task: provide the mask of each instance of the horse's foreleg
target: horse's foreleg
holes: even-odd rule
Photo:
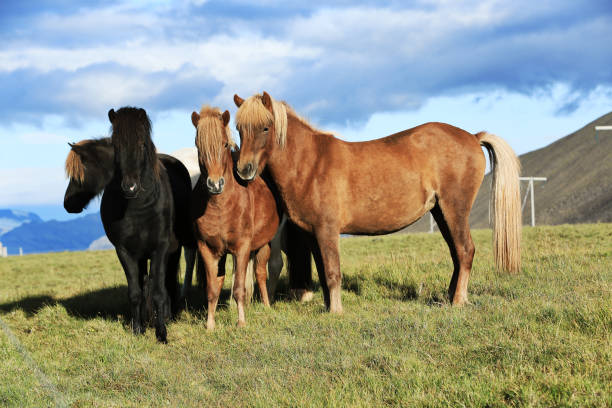
[[[117,246],[116,251],[117,255],[126,275],[128,286],[128,294],[131,312],[131,325],[134,334],[140,334],[144,333],[144,329],[141,312],[141,306],[143,298],[139,274],[139,264],[126,249]]]
[[[219,259],[203,241],[198,241],[198,248],[202,259],[205,265],[206,275],[207,298],[208,304],[207,329],[212,331],[215,327],[215,312],[217,305],[221,288],[218,283],[217,279]]]
[[[247,266],[249,261],[250,253],[249,249],[245,247],[236,253],[234,259],[236,263],[236,271],[234,279],[233,295],[237,304],[238,314],[238,321],[237,323],[238,327],[242,327],[246,325],[244,306],[246,294],[246,285],[245,287],[246,280]]]
[[[318,229],[315,229],[315,235],[321,256],[324,270],[325,279],[329,292],[329,300],[326,305],[331,313],[342,314],[341,291],[341,276],[339,254],[339,229],[331,228],[329,226]]]
[[[152,285],[151,289],[153,304],[155,315],[155,327],[157,340],[166,344],[167,341],[167,332],[165,322],[170,316],[170,309],[168,292],[166,288],[166,277],[169,254],[168,251],[168,245],[161,245],[156,250],[151,260],[151,270],[149,284]]]
[[[267,289],[266,282],[267,284],[267,273],[266,268],[270,258],[271,250],[270,245],[267,244],[258,250],[255,257],[255,272],[257,281],[261,296],[262,301],[265,306],[270,306]]]
[[[151,323],[153,314],[153,310],[151,296],[151,285],[149,284],[148,267],[148,258],[138,260],[139,274],[139,281],[142,294],[141,298],[142,298],[140,309],[140,316],[142,324],[143,332]]]

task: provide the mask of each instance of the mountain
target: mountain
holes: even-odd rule
[[[535,205],[535,217],[536,225],[553,225],[567,223],[587,223],[612,222],[612,131],[600,131],[596,138],[594,126],[612,125],[612,111],[571,134],[562,138],[543,148],[521,155],[522,176],[547,177],[547,182],[534,181]],[[470,215],[470,224],[472,228],[489,228],[490,174],[487,174],[480,189]],[[428,214],[410,227],[406,231],[428,231],[430,222]],[[523,208],[523,225],[530,225],[531,221],[530,196]],[[521,201],[525,199],[528,182],[522,181],[521,186]]]
[[[8,250],[9,255],[19,254],[19,247],[23,248],[23,254],[72,250],[86,250],[93,241],[105,235],[99,214],[91,214],[73,220],[65,221],[41,221],[25,223],[0,236],[0,241]]]
[[[90,250],[103,250],[114,249],[114,247],[106,235],[103,235],[97,239],[92,242],[91,243],[87,249]]]
[[[612,222],[612,131],[602,131],[596,140],[594,126],[612,125],[612,111],[571,134],[543,148],[521,155],[522,176],[547,177],[547,182],[534,182],[536,225],[555,225],[560,224]],[[490,196],[490,175],[486,175],[471,214],[471,224],[478,229],[488,227],[488,200]],[[531,219],[529,196],[523,211],[523,225],[530,225]],[[522,199],[525,198],[527,183],[523,181],[521,187]]]
[[[43,222],[37,214],[29,212],[23,211],[14,210],[6,209],[0,209],[0,235],[1,235],[25,223],[32,222]]]

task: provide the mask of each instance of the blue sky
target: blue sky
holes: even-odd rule
[[[193,144],[194,133],[189,114],[206,102],[236,112],[231,98],[235,92],[244,97],[265,90],[278,99],[283,99],[321,128],[334,131],[344,139],[356,141],[375,138],[433,120],[451,123],[472,132],[487,130],[506,138],[519,154],[542,147],[612,110],[612,3],[608,1],[452,1],[448,0],[336,2],[239,1],[104,1],[79,2],[65,1],[0,2],[0,207],[35,210],[44,218],[69,218],[61,206],[66,183],[62,166],[68,150],[67,142],[108,134],[107,110],[126,105],[144,107],[152,117],[155,143],[160,151],[170,152]]]

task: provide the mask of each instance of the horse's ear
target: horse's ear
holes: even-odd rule
[[[244,99],[240,97],[236,94],[235,94],[233,99],[237,107],[239,107],[243,104],[244,100]]]
[[[144,121],[145,120],[147,120],[147,114],[145,110],[141,108],[140,107],[138,114],[139,112],[139,118]]]
[[[82,145],[75,143],[68,143],[71,148],[71,150],[81,157],[84,157],[88,155],[88,150],[84,148],[83,147]]]
[[[265,107],[272,111],[273,107],[272,106],[272,99],[270,96],[267,92],[263,91],[262,100],[263,103]]]
[[[113,123],[116,115],[115,110],[111,108],[108,113],[108,116],[111,123]]]
[[[191,120],[193,125],[197,128],[200,117],[199,114],[194,111],[191,116]]]
[[[223,125],[225,127],[227,126],[230,120],[230,114],[228,110],[225,110],[222,115]]]

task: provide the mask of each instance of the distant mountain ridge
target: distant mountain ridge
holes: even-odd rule
[[[42,222],[42,219],[35,213],[17,210],[5,209],[0,209],[0,235],[4,234],[13,229],[18,227],[24,223],[33,222]]]
[[[19,248],[23,249],[24,254],[48,252],[86,250],[96,240],[105,235],[99,213],[87,215],[76,219],[65,221],[43,221],[33,213],[28,213],[34,215],[39,220],[23,223],[0,236],[0,241],[8,250],[9,255],[15,255],[19,253]]]

